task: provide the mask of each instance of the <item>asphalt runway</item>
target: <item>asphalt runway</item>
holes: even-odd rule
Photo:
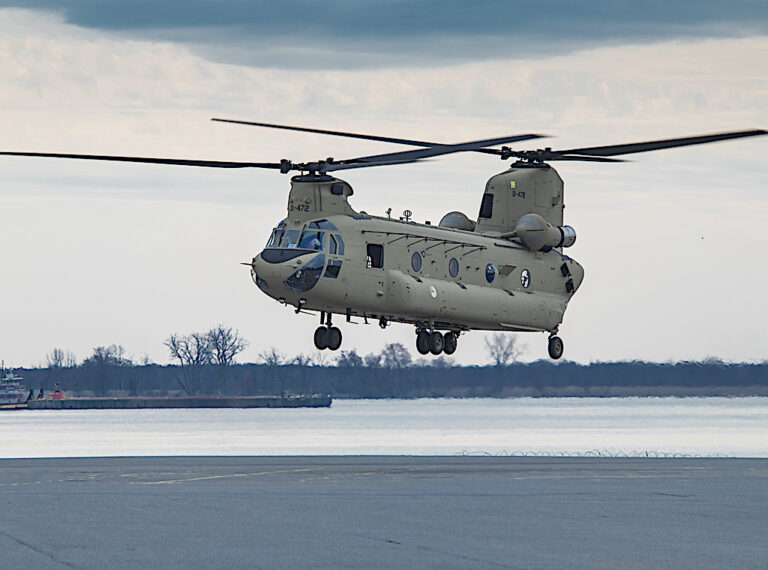
[[[453,457],[365,457],[209,457],[22,459],[0,460],[0,568],[565,568],[768,568],[768,459],[628,459]]]

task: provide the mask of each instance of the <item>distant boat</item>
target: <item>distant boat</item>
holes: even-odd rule
[[[27,408],[27,404],[30,394],[27,387],[21,382],[22,378],[14,375],[12,370],[6,371],[1,379],[0,377],[0,410],[15,409],[22,409]]]

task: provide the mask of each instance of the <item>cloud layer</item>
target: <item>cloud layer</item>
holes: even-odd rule
[[[732,0],[725,8],[721,1],[707,0],[692,2],[604,0],[582,3],[553,0],[528,1],[516,0],[419,0],[413,1],[287,0],[279,2],[235,0],[190,0],[181,4],[174,0],[0,0],[0,6],[53,11],[77,26],[108,31],[130,37],[188,44],[203,56],[213,60],[261,67],[310,69],[449,65],[456,62],[514,58],[540,58],[599,46],[637,44],[708,37],[735,38],[768,34],[768,3],[756,0]]]

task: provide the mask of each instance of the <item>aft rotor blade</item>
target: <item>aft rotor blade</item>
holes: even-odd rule
[[[328,163],[326,171],[390,164],[397,164],[416,161],[421,159],[461,152],[471,151],[488,146],[520,141],[542,138],[543,135],[533,134],[523,134],[454,144],[429,147],[423,149],[367,156],[344,160],[337,163]]]
[[[758,129],[752,130],[721,133],[691,137],[650,141],[626,144],[551,151],[551,156],[546,160],[558,159],[558,155],[580,155],[603,156],[612,156],[635,153],[693,145],[702,144],[738,138],[762,135],[768,134],[767,130]]]
[[[222,168],[256,168],[279,169],[283,166],[279,163],[266,163],[244,162],[221,161],[182,159],[157,158],[153,157],[139,157],[104,155],[76,154],[54,153],[24,152],[16,152],[0,151],[0,155],[57,158],[94,160],[124,162],[158,164],[165,164],[187,166]]]
[[[212,118],[211,121],[263,127],[328,135],[359,139],[410,145],[425,147],[439,146],[441,143],[381,136],[329,130],[284,125],[249,121],[216,118]]]

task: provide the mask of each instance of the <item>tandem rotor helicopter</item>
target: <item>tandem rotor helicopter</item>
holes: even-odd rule
[[[98,155],[0,151],[0,155],[63,158],[223,168],[260,168],[299,173],[291,178],[286,217],[273,229],[265,249],[250,261],[251,277],[262,292],[299,313],[319,312],[320,325],[313,334],[316,348],[337,350],[342,344],[341,330],[333,324],[333,318],[377,320],[382,329],[395,322],[415,325],[417,351],[422,354],[454,354],[459,336],[469,330],[548,332],[548,354],[553,360],[562,357],[564,345],[557,333],[569,302],[583,281],[584,268],[562,251],[576,242],[576,231],[563,223],[564,183],[550,162],[561,161],[623,162],[615,156],[768,134],[766,130],[751,130],[605,146],[560,150],[544,149],[519,151],[505,145],[543,138],[533,133],[451,144],[229,119],[211,119],[215,121],[409,145],[419,149],[338,160],[330,158],[313,162],[239,162]],[[412,222],[409,210],[398,218],[376,216],[354,210],[347,199],[354,193],[350,184],[329,174],[341,170],[412,163],[457,152],[477,152],[515,160],[511,167],[487,180],[476,222],[457,210],[446,214],[436,226]]]

